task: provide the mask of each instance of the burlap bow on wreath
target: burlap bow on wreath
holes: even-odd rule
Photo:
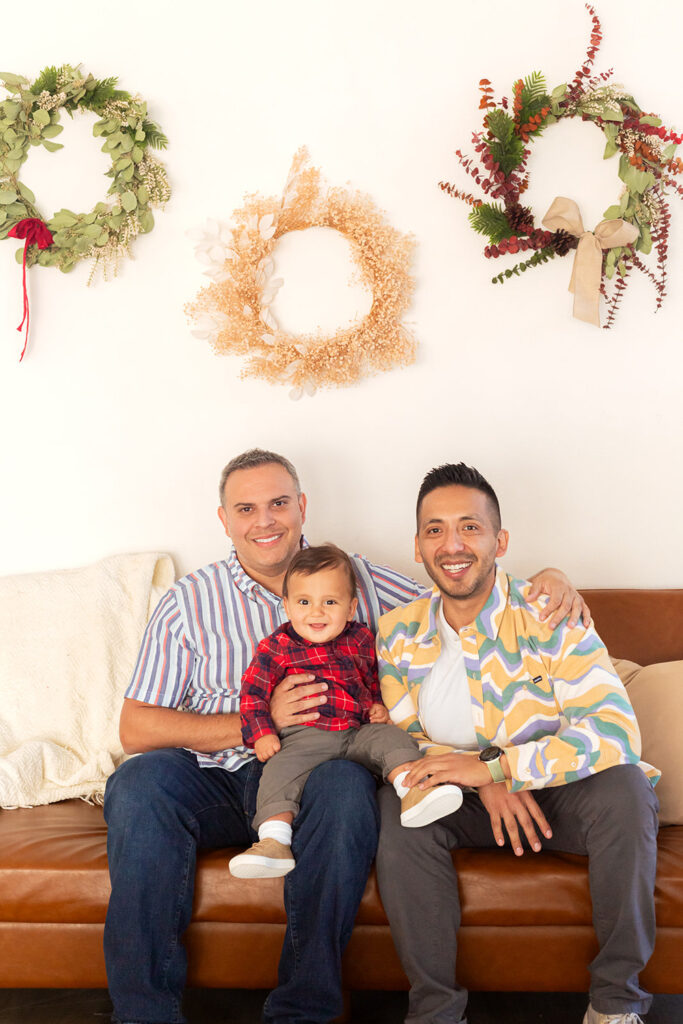
[[[578,205],[572,200],[565,197],[556,197],[542,221],[544,228],[552,231],[563,230],[579,238],[574,260],[569,289],[574,295],[573,317],[600,327],[599,312],[600,286],[602,271],[602,250],[633,244],[637,240],[639,232],[637,227],[620,218],[601,221],[592,232],[584,229]]]

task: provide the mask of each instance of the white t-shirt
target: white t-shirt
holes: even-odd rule
[[[421,685],[418,701],[419,718],[424,732],[433,742],[452,746],[459,750],[479,749],[472,718],[470,694],[460,636],[446,621],[441,602],[439,609],[437,626],[441,643],[441,651],[433,667]]]

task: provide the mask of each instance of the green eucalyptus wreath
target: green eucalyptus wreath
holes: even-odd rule
[[[147,115],[147,105],[141,98],[116,88],[117,78],[98,80],[75,66],[46,67],[33,84],[20,75],[0,73],[0,81],[11,95],[0,106],[0,239],[4,239],[21,220],[34,218],[46,223],[53,236],[52,244],[41,250],[35,243],[27,246],[26,265],[55,266],[67,273],[82,259],[95,259],[91,278],[101,266],[106,278],[110,265],[116,270],[119,258],[130,253],[129,246],[137,235],[151,231],[155,221],[150,207],[161,206],[170,198],[170,188],[164,167],[148,150],[166,148],[167,137]],[[105,174],[113,180],[107,192],[110,200],[98,202],[91,212],[79,213],[63,208],[46,221],[37,208],[35,194],[18,178],[31,146],[41,145],[51,152],[63,148],[55,139],[63,129],[59,122],[61,110],[65,110],[72,116],[77,109],[94,111],[100,118],[93,127],[93,135],[104,139],[102,150],[109,155],[113,166]],[[24,247],[16,252],[17,262],[22,263]]]

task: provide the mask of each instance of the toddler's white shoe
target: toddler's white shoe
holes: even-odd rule
[[[405,827],[421,827],[431,823],[459,809],[462,803],[463,797],[462,790],[457,786],[450,784],[445,784],[422,790],[414,786],[401,800],[401,824]]]

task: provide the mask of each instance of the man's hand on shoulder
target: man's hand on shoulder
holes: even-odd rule
[[[275,734],[269,733],[258,738],[254,744],[254,750],[258,760],[265,763],[281,749],[280,741]]]
[[[581,619],[586,628],[591,624],[590,610],[587,604],[566,575],[559,569],[547,568],[529,577],[532,586],[527,597],[528,601],[532,602],[542,595],[547,595],[549,600],[539,617],[541,621],[547,620],[550,628],[555,629],[568,614],[569,616],[568,626],[573,629]]]
[[[502,847],[505,842],[503,826],[508,834],[513,851],[518,856],[524,854],[518,826],[521,827],[532,849],[537,853],[541,848],[540,835],[551,839],[552,833],[550,826],[532,794],[527,790],[517,793],[510,793],[503,782],[481,786],[478,791],[479,798],[489,814],[493,833],[497,844]]]
[[[316,683],[314,673],[290,674],[274,688],[270,700],[270,713],[278,733],[285,728],[317,720],[320,716],[316,708],[327,701],[324,691],[328,690],[325,682]]]

